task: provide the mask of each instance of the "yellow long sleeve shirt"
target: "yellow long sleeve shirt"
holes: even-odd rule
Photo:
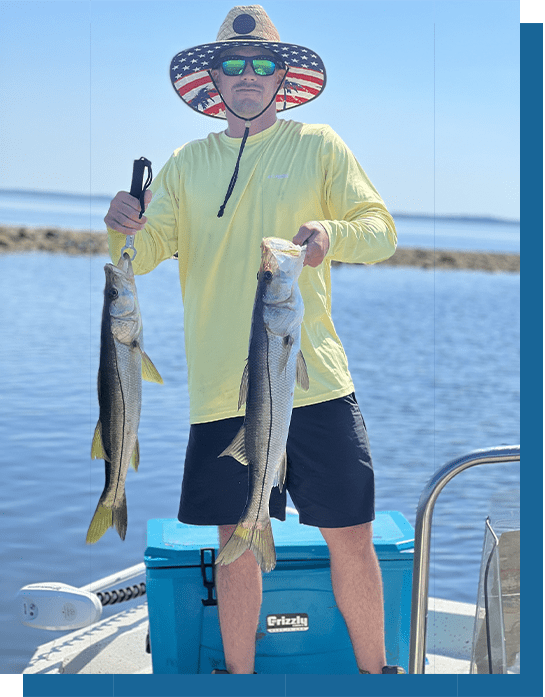
[[[324,262],[317,268],[304,266],[299,283],[305,307],[301,341],[311,384],[307,393],[296,387],[294,407],[321,402],[349,394],[354,390],[344,349],[336,333],[331,316],[331,260],[372,264],[390,257],[395,251],[397,238],[393,220],[359,163],[337,134],[328,125],[311,125],[280,119],[267,130],[249,137],[242,155],[237,182],[222,218],[216,217],[233,172],[241,140],[217,133],[189,143],[174,152],[152,183],[153,198],[146,211],[147,225],[134,239],[138,252],[133,264],[136,274],[145,274],[178,251],[180,280],[184,306],[184,325],[191,423],[207,422],[243,414],[237,409],[240,381],[247,356],[251,318],[260,259],[260,244],[263,237],[274,236],[292,240],[302,223],[320,221],[329,234],[330,247]],[[117,261],[126,236],[108,229],[111,259]]]

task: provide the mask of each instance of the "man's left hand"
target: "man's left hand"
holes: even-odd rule
[[[308,265],[312,267],[316,267],[320,265],[325,257],[329,249],[329,236],[323,225],[316,221],[310,221],[301,226],[297,234],[292,240],[294,244],[301,245],[307,244],[307,249],[304,261],[304,265]]]

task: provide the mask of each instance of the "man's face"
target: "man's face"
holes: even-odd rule
[[[277,69],[271,76],[262,76],[255,74],[251,65],[247,64],[242,75],[234,76],[226,76],[221,68],[212,70],[212,74],[224,100],[237,115],[243,118],[250,118],[260,113],[272,99],[279,87],[286,71]],[[244,47],[233,47],[222,53],[222,58],[232,55],[248,57],[269,55],[274,58],[274,53],[262,48]]]

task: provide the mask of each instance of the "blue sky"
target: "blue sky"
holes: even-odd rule
[[[329,124],[343,137],[392,211],[418,213],[490,215],[515,219],[519,217],[519,1],[512,0],[272,0],[263,4],[283,39],[318,51],[326,66],[328,79],[324,94],[313,103],[289,112],[290,119]],[[167,76],[171,58],[182,48],[213,40],[232,3],[219,0],[198,3],[187,0],[101,0],[26,2],[1,2],[2,98],[0,149],[3,163],[0,187],[111,195],[129,187],[133,160],[143,155],[151,160],[157,172],[173,150],[188,141],[225,128],[223,122],[195,114],[176,95]]]

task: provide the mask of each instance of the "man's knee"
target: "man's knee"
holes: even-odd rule
[[[331,554],[374,554],[372,522],[359,525],[341,528],[319,528],[327,544]]]

